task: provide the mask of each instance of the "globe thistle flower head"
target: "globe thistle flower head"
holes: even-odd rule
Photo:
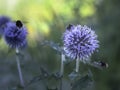
[[[0,16],[0,34],[3,34],[4,32],[4,28],[6,27],[6,23],[10,22],[11,20],[9,17],[5,16]]]
[[[5,40],[8,45],[12,48],[21,48],[25,46],[26,46],[27,42],[26,38],[27,36],[27,28],[26,30],[25,26],[23,26],[22,22],[18,20],[18,22],[17,20],[15,24],[15,22],[11,22],[7,23],[7,27],[5,28],[4,37]]]
[[[75,59],[79,58],[81,60],[87,60],[89,56],[92,56],[90,55],[94,53],[93,52],[99,47],[99,43],[98,45],[99,41],[97,40],[97,36],[93,30],[92,30],[88,27],[84,25],[84,26],[79,25],[75,26],[73,25],[69,25],[66,29],[66,30],[63,35],[63,39],[64,49],[65,54],[69,57],[73,59]]]

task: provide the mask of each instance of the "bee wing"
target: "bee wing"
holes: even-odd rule
[[[104,62],[102,62],[103,63],[105,64],[103,65],[102,66],[101,61],[97,62],[95,61],[91,63],[90,64],[90,65],[100,69],[107,68],[108,68],[108,64]]]
[[[21,21],[26,24],[27,23],[29,22],[27,21]]]
[[[20,20],[21,22],[25,24],[29,22],[28,21]],[[14,22],[18,21],[16,20],[12,21]]]

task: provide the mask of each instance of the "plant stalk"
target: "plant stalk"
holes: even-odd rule
[[[21,87],[24,87],[24,82],[21,69],[20,65],[19,54],[19,50],[20,49],[16,48],[16,59],[18,72],[19,76],[20,82]]]
[[[63,53],[61,56],[61,67],[60,72],[62,76],[64,73],[64,67],[65,55]]]
[[[76,61],[76,67],[75,71],[78,72],[79,72],[79,61],[80,63],[79,58],[77,58]]]
[[[61,62],[60,75],[61,75],[60,82],[60,90],[62,90],[62,86],[63,88],[62,84],[63,86],[62,80],[64,72],[64,67],[65,55],[63,54],[61,54]]]

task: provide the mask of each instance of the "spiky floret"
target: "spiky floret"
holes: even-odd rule
[[[84,25],[84,26],[79,25],[75,26],[73,25],[69,25],[66,29],[66,30],[63,35],[63,41],[65,54],[69,57],[73,59],[79,58],[81,60],[85,60],[90,56],[92,55],[90,54],[94,54],[93,53],[99,46],[98,42],[99,43],[98,39],[97,41],[97,36],[93,30],[90,30],[92,29],[88,27]]]
[[[5,28],[4,37],[5,40],[8,45],[12,48],[19,48],[24,47],[27,43],[26,36],[27,38],[27,30],[25,26],[18,27],[16,23],[18,22],[14,23],[16,22],[9,22],[8,24],[7,22],[7,27]]]

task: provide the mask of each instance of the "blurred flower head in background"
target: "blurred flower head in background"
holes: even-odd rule
[[[64,50],[67,56],[73,59],[79,58],[81,60],[87,60],[96,49],[97,48],[99,47],[99,43],[98,45],[99,41],[97,40],[97,36],[93,30],[92,30],[88,27],[84,25],[84,26],[79,25],[75,26],[73,25],[69,25],[66,29],[66,30],[63,35]]]
[[[11,22],[7,23],[7,27],[5,28],[4,37],[5,40],[8,45],[12,48],[21,48],[25,46],[26,46],[27,42],[26,38],[27,36],[27,30],[25,26],[23,26],[22,22],[18,20],[19,21],[13,22]]]
[[[0,16],[0,34],[2,35],[4,33],[4,29],[5,29],[7,23],[11,21],[11,19],[9,17],[5,16]]]

